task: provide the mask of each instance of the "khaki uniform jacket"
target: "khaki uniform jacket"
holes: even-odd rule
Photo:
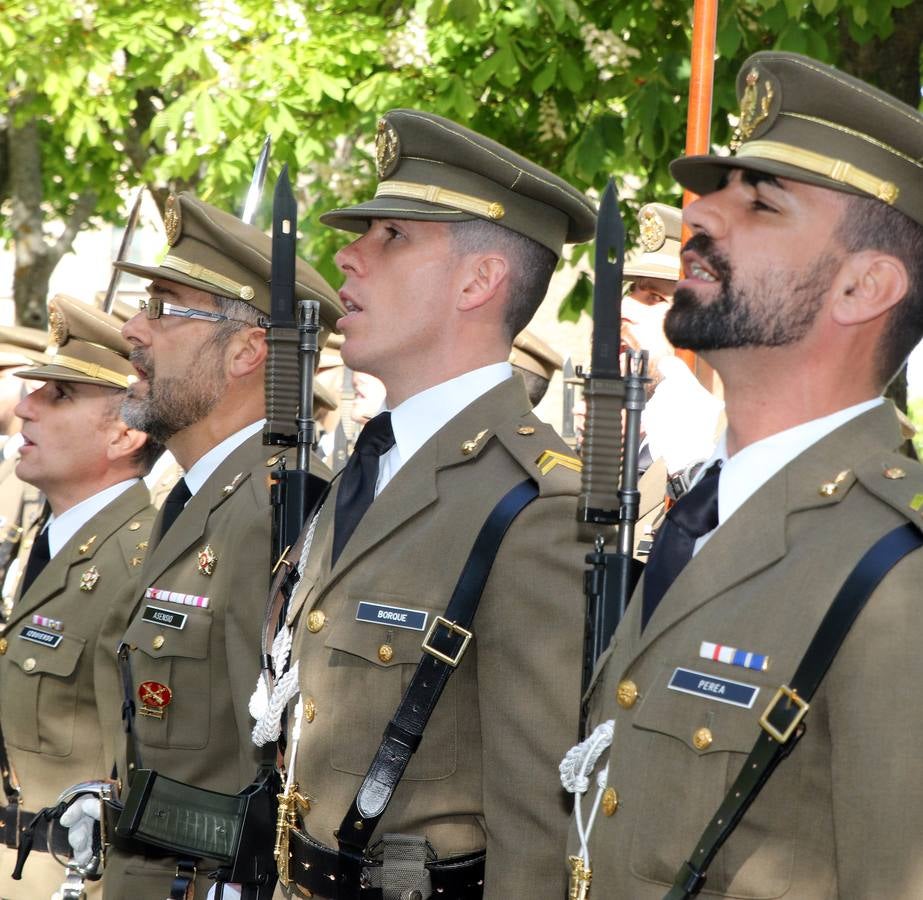
[[[167,686],[173,693],[162,719],[136,714],[134,725],[142,765],[171,778],[211,790],[234,794],[251,782],[260,763],[273,758],[272,751],[260,751],[251,743],[248,705],[259,671],[261,629],[270,581],[271,523],[269,477],[276,455],[262,444],[261,434],[255,434],[230,453],[189,502],[159,543],[161,513],[154,525],[151,548],[143,566],[133,616],[123,638],[131,647],[130,659],[136,702],[140,713],[139,685],[149,680]],[[161,900],[168,894],[177,861],[135,858],[112,850],[103,878],[105,897],[114,900]],[[144,597],[148,587],[206,599],[207,605],[198,606]],[[179,629],[144,619],[145,614],[152,607],[185,617]],[[119,772],[126,781],[126,744],[121,728],[114,732]],[[196,881],[196,896],[205,896],[209,886],[207,862]]]
[[[22,809],[31,813],[54,803],[62,790],[83,780],[109,778],[113,762],[109,746],[101,739],[106,730],[115,727],[119,718],[119,697],[110,689],[114,672],[114,653],[105,654],[98,638],[106,623],[125,622],[134,600],[134,586],[145,552],[138,546],[147,540],[154,516],[146,486],[141,482],[129,488],[78,530],[46,566],[14,606],[0,641],[0,714],[7,753],[22,790]],[[3,847],[0,851],[0,896],[13,900],[43,900],[60,886],[66,872],[49,854],[32,852],[20,882],[10,880],[17,852]]]
[[[557,782],[557,763],[576,735],[583,624],[582,572],[587,545],[578,543],[575,515],[579,475],[559,464],[543,475],[535,462],[546,449],[574,458],[556,433],[532,414],[521,378],[515,376],[473,402],[431,438],[398,472],[368,509],[331,572],[330,564],[337,483],[320,514],[305,571],[290,612],[303,699],[314,717],[303,724],[294,773],[302,791],[313,799],[302,825],[317,840],[335,848],[335,833],[364,777],[421,655],[422,631],[356,620],[360,601],[425,612],[427,625],[444,612],[476,535],[495,505],[512,487],[530,476],[538,482],[541,495],[519,514],[501,544],[474,620],[474,637],[445,690],[376,833],[423,834],[441,858],[487,848],[486,898],[560,898],[565,884],[557,863],[567,832],[566,796]]]
[[[881,536],[907,521],[922,527],[923,467],[894,452],[902,438],[890,403],[862,414],[816,443],[774,476],[726,521],[677,578],[640,634],[642,582],[599,670],[590,697],[591,725],[614,718],[614,743],[597,768],[609,763],[608,784],[618,793],[618,806],[613,815],[598,817],[590,842],[593,894],[615,900],[661,900],[729,788],[760,733],[757,721],[779,686],[790,680],[832,599],[863,554]],[[704,896],[822,900],[909,900],[923,896],[919,848],[923,825],[923,721],[914,689],[923,679],[920,616],[923,553],[919,549],[897,564],[873,593],[813,699],[803,739],[773,775],[710,868]],[[768,671],[754,671],[699,657],[702,640],[770,656]],[[759,690],[750,709],[716,700],[715,681],[732,680]],[[701,673],[700,693],[684,693],[667,687],[678,667]],[[634,703],[616,704],[616,688],[630,679],[641,694]]]

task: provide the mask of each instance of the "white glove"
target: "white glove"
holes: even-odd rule
[[[234,900],[241,897],[241,886],[238,884],[227,883],[224,885],[223,900]],[[207,895],[206,900],[214,900],[217,886],[213,884],[210,888]]]
[[[99,798],[94,796],[84,796],[73,802],[60,817],[60,824],[68,829],[68,840],[73,852],[73,857],[77,864],[86,867],[93,855],[93,833],[95,823],[99,822],[101,813]]]

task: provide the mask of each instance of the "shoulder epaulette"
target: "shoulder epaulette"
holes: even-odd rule
[[[509,453],[538,484],[541,496],[566,495],[576,494],[579,490],[582,462],[564,442],[553,428],[530,413],[517,422],[512,422],[496,432],[496,437]]]
[[[911,521],[923,528],[923,465],[895,452],[879,454],[868,459],[855,469],[856,479],[871,493],[906,516]]]

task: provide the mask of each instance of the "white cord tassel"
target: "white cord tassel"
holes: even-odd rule
[[[589,788],[590,780],[589,776],[602,754],[611,746],[614,733],[615,720],[607,720],[596,727],[589,737],[567,752],[559,767],[561,782],[566,791],[575,795],[574,810],[580,848],[580,855],[586,867],[590,866],[588,843],[605,788],[608,776],[608,764],[597,774],[597,792],[587,823],[583,822],[582,798]]]
[[[298,692],[298,661],[286,671],[293,640],[292,628],[285,624],[276,635],[271,652],[273,676],[281,672],[285,674],[274,681],[268,673],[261,673],[249,703],[250,714],[256,721],[251,734],[252,742],[259,747],[278,739],[281,733],[281,721],[283,713],[289,702]],[[311,522],[297,566],[300,581],[303,576],[319,513]]]

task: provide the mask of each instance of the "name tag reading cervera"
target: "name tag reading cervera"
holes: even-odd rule
[[[151,623],[180,630],[184,627],[187,618],[186,614],[171,611],[148,605],[145,608],[142,619]]]
[[[760,689],[759,687],[695,671],[677,667],[674,672],[668,685],[670,689],[749,709],[753,706]]]
[[[363,621],[420,631],[425,631],[428,616],[428,612],[360,601],[358,605],[356,617],[357,621]]]
[[[49,632],[36,628],[26,626],[20,632],[19,637],[53,649],[58,647],[62,640],[62,635]]]

